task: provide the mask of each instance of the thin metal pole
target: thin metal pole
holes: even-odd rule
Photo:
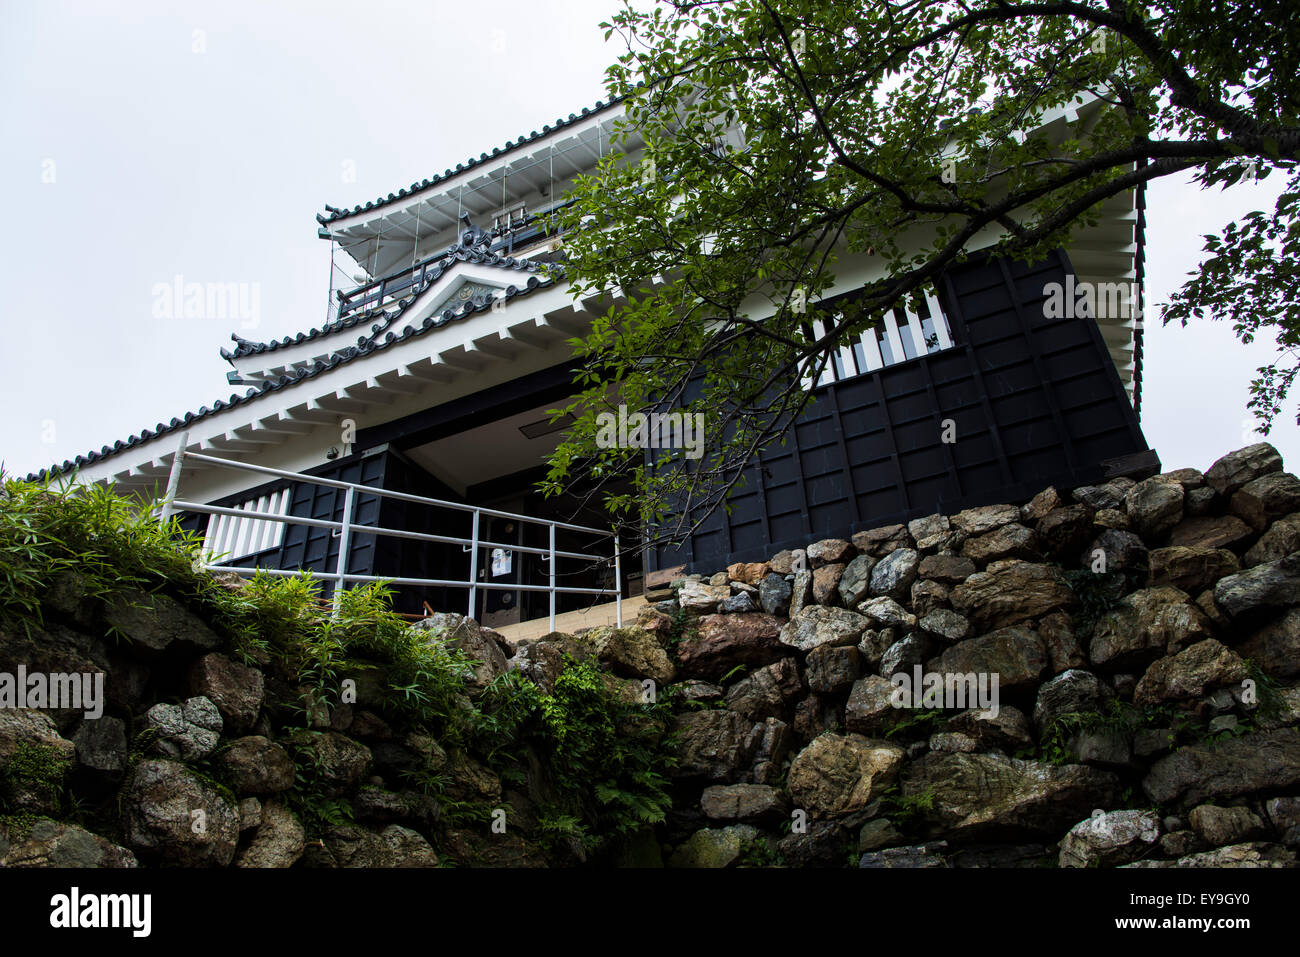
[[[549,631],[554,632],[556,628],[557,595],[556,590],[556,527],[553,523],[549,525],[549,553],[548,562],[549,584]]]
[[[618,534],[615,531],[614,538],[614,563],[616,583],[616,624],[618,628],[622,628],[623,624],[622,608],[621,567],[621,560]]]
[[[475,618],[477,591],[477,555],[480,530],[480,511],[474,510],[472,518],[471,543],[469,549],[470,553],[469,586],[468,608],[467,617]]]
[[[355,493],[355,489],[349,487],[346,491],[343,509],[342,526],[340,536],[339,553],[336,568],[336,581],[333,604],[334,614],[338,614],[341,603],[341,595],[345,585],[350,546],[352,516]]]
[[[177,495],[185,451],[188,441],[189,431],[185,430],[181,434],[178,446],[172,462],[159,521],[159,525],[166,525],[173,513],[173,503]]]

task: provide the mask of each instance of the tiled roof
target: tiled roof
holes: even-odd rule
[[[409,187],[354,207],[349,210],[326,205],[326,214],[316,214],[316,220],[323,225],[357,214],[377,209],[433,187],[463,172],[543,138],[549,134],[600,113],[620,103],[622,98],[616,97],[606,101],[597,101],[593,108],[584,107],[578,114],[570,113],[567,118],[557,118],[554,124],[543,125],[541,131],[533,130],[526,136],[520,136],[501,147],[496,147],[489,153],[481,153],[478,158],[473,157],[440,175],[414,183]]]
[[[408,324],[396,331],[397,321],[414,300],[415,296],[402,300],[395,314],[385,323],[377,324],[370,335],[358,337],[356,345],[343,348],[324,359],[250,388],[242,395],[232,394],[228,398],[175,418],[122,440],[27,476],[28,481],[38,481],[96,463],[163,435],[183,430],[195,422],[328,372],[355,359],[369,355],[492,307],[494,297],[476,296],[454,308],[446,308],[438,315],[429,315],[417,326]],[[530,275],[522,286],[509,285],[504,291],[505,300],[509,300],[556,284],[560,269],[555,278]],[[469,261],[497,265],[503,265],[508,258],[485,253],[476,254],[471,249],[455,256],[453,261]]]
[[[450,248],[444,255],[426,274],[423,282],[411,287],[410,296],[400,299],[397,310],[376,308],[337,319],[318,328],[266,342],[252,342],[232,333],[231,338],[236,344],[235,350],[220,349],[221,356],[228,361],[250,355],[264,353],[310,341],[337,332],[355,327],[367,321],[373,321],[369,336],[363,335],[358,342],[375,337],[392,326],[411,302],[458,262],[467,262],[519,272],[538,273],[539,267],[537,263],[485,251],[479,247],[458,245]]]

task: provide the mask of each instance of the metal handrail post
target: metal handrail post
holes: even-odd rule
[[[345,585],[349,554],[355,489],[349,487],[346,491],[343,509],[342,528],[340,533],[339,554],[336,569],[336,579],[335,592],[333,598],[333,608],[336,616],[339,612],[341,601],[341,595]]]
[[[159,520],[159,525],[166,525],[173,513],[173,503],[177,495],[185,451],[188,441],[189,433],[187,429],[181,433],[178,447],[171,464],[168,481]]]
[[[557,595],[556,590],[556,527],[552,522],[549,526],[549,549],[548,564],[549,586],[549,631],[554,632],[556,628]]]
[[[614,532],[614,565],[616,584],[616,627],[623,628],[622,605],[621,574],[621,561],[618,532]]]
[[[471,543],[469,547],[470,555],[468,609],[467,617],[474,618],[476,605],[477,591],[477,556],[480,533],[480,512],[476,509],[472,515]]]

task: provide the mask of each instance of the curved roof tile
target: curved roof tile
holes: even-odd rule
[[[316,219],[320,224],[325,225],[346,217],[378,208],[437,185],[454,175],[498,156],[508,153],[553,131],[561,129],[590,116],[595,115],[621,103],[623,97],[615,97],[608,100],[598,100],[593,107],[583,107],[579,114],[570,113],[567,118],[557,118],[554,124],[544,124],[541,132],[534,130],[527,137],[521,136],[513,141],[507,141],[504,146],[494,148],[491,155],[482,152],[477,158],[471,157],[464,164],[457,164],[454,170],[449,168],[445,172],[398,191],[354,207],[350,209],[342,209],[325,204],[327,215],[317,214]]]

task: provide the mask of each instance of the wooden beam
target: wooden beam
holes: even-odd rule
[[[277,435],[301,435],[309,433],[315,426],[312,422],[296,421],[288,417],[282,412],[274,416],[259,420],[257,424],[259,431]]]
[[[527,322],[514,327],[507,328],[502,334],[503,338],[516,343],[520,346],[545,351],[549,346],[548,337],[544,330],[539,330],[532,319]]]
[[[442,364],[429,359],[423,359],[409,365],[401,367],[401,372],[414,378],[444,383],[452,381],[458,373]]]
[[[268,445],[281,445],[284,440],[282,435],[275,434],[268,430],[261,427],[257,424],[237,428],[226,434],[232,434],[241,441],[263,446]]]
[[[476,350],[471,349],[472,343],[458,351],[454,349],[439,353],[439,357],[443,363],[455,368],[476,372],[481,371],[488,363],[481,353],[475,355]]]
[[[363,412],[367,406],[366,402],[350,395],[343,390],[336,390],[333,396],[322,396],[309,402],[308,407],[313,410],[317,410],[335,415]]]
[[[474,351],[483,353],[490,356],[507,360],[513,359],[518,353],[517,348],[509,344],[508,340],[505,340],[495,335],[473,340],[467,350],[472,346]]]
[[[304,405],[280,412],[279,417],[283,420],[314,424],[337,423],[337,413],[320,406],[313,400]]]
[[[418,377],[407,371],[407,367],[402,367],[377,378],[384,389],[392,393],[405,395],[416,394],[423,391],[428,380]]]

